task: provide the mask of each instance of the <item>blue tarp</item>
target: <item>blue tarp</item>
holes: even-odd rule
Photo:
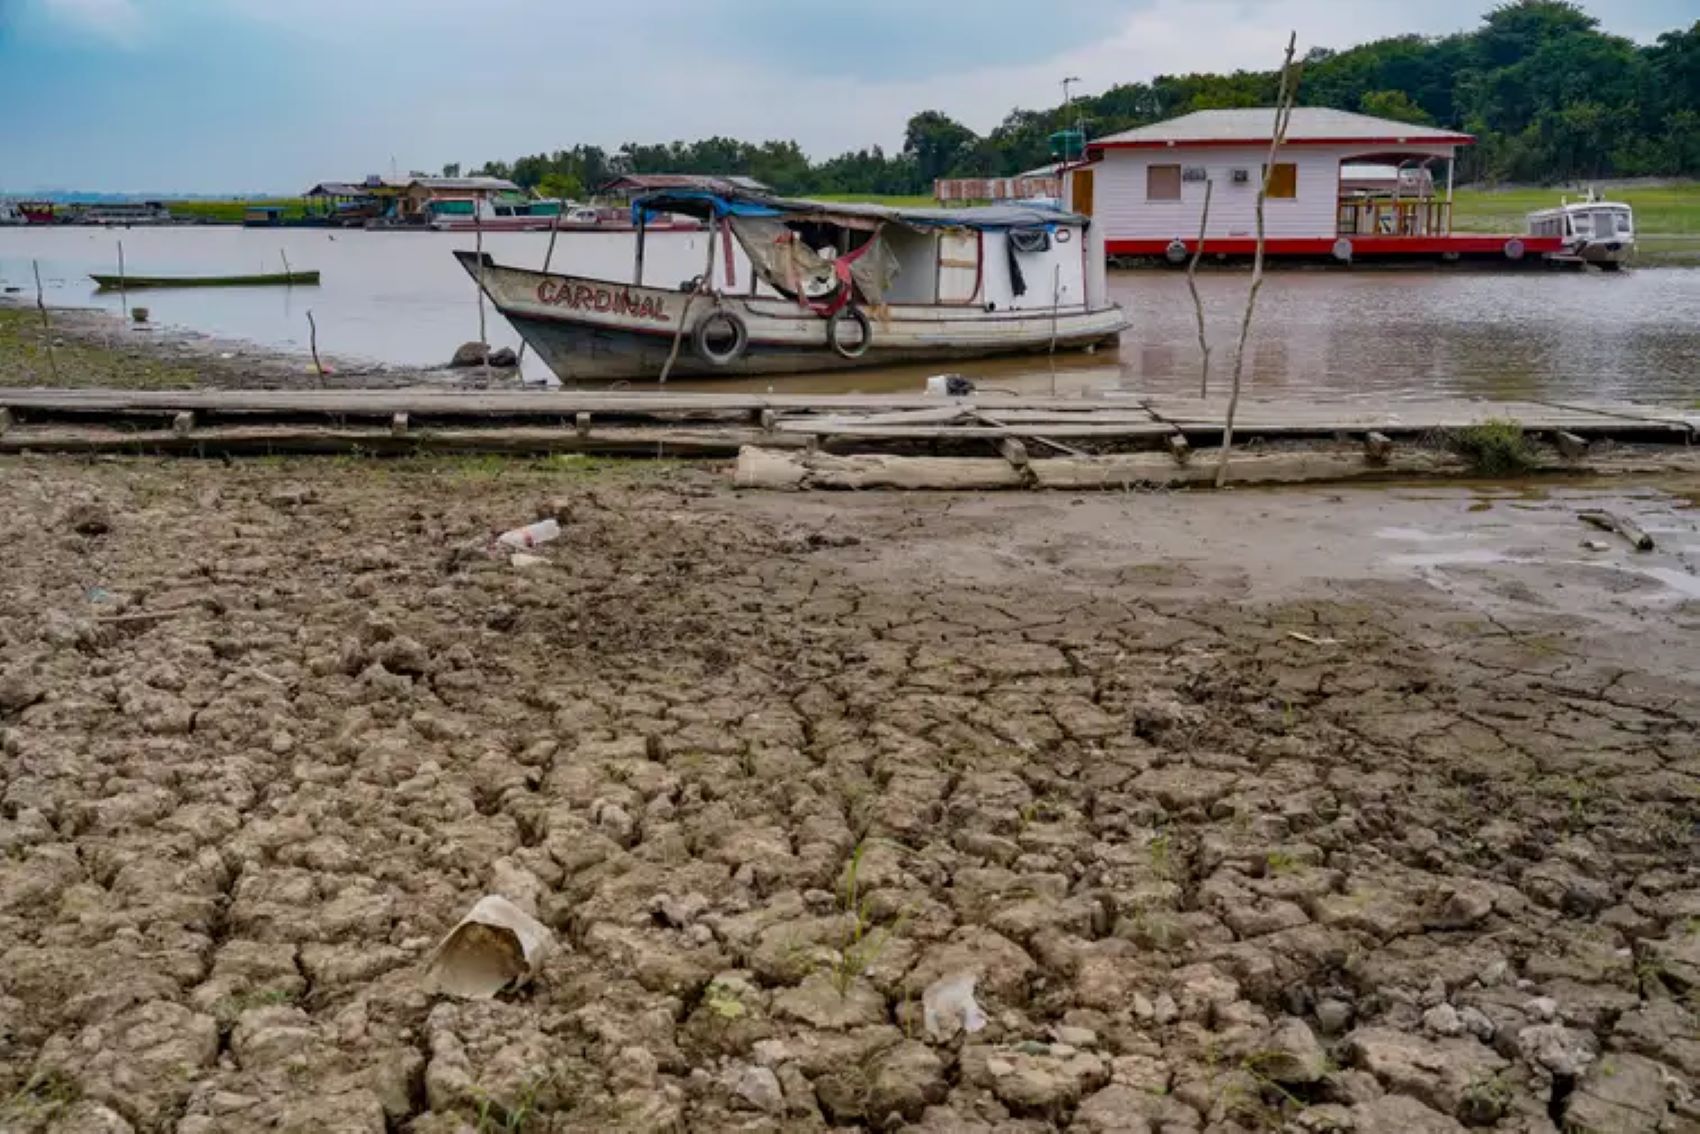
[[[637,199],[632,203],[632,223],[643,223],[664,213],[677,212],[705,219],[733,217],[802,219],[817,218],[826,222],[894,222],[914,228],[966,228],[982,230],[1067,226],[1085,227],[1088,219],[1042,203],[1008,204],[970,208],[901,209],[872,204],[848,204],[719,192],[705,189],[666,190]]]

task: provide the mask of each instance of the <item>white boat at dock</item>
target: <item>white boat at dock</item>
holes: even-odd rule
[[[1618,270],[1632,258],[1635,245],[1635,228],[1632,208],[1624,203],[1601,200],[1591,191],[1586,199],[1576,202],[1563,201],[1559,207],[1529,213],[1528,230],[1532,236],[1559,237],[1563,240],[1561,251],[1549,257],[1554,261],[1592,264],[1607,270]]]
[[[682,190],[652,194],[633,202],[634,264],[631,280],[597,279],[504,265],[462,250],[454,254],[523,338],[562,380],[655,379],[677,352],[671,373],[682,376],[778,374],[1088,348],[1112,344],[1129,324],[1122,309],[1108,300],[1104,247],[1089,219],[1037,205],[915,210],[788,199],[724,190]],[[648,286],[644,276],[646,236],[652,220],[672,213],[699,218],[707,227],[702,274],[670,289]]]

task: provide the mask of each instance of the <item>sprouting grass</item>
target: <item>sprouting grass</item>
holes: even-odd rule
[[[864,841],[857,844],[847,864],[839,892],[841,909],[851,917],[851,924],[845,940],[838,951],[839,956],[832,973],[834,984],[841,996],[847,994],[851,985],[876,963],[896,929],[873,929],[867,898],[860,892],[859,873],[867,845]]]
[[[840,203],[858,203],[875,204],[895,208],[917,208],[938,207],[938,201],[930,195],[851,194],[826,194],[812,195],[812,199]]]
[[[115,330],[115,345],[111,348],[81,338],[43,329],[39,312],[28,308],[0,307],[0,387],[54,386],[147,389],[189,388],[200,384],[200,376],[190,367],[157,360],[144,349],[126,349]]]
[[[1534,464],[1534,453],[1521,426],[1513,421],[1492,419],[1478,424],[1450,431],[1446,437],[1446,446],[1468,461],[1476,474],[1484,476],[1501,476],[1525,471]]]

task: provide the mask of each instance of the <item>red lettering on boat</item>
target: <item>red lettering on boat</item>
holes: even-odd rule
[[[539,302],[552,305],[556,302],[556,294],[554,281],[545,278],[537,285],[537,297]]]

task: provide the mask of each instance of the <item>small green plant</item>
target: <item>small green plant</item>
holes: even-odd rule
[[[1450,431],[1446,436],[1447,446],[1468,462],[1475,473],[1485,476],[1501,476],[1526,471],[1534,464],[1535,455],[1521,426],[1514,421],[1491,419],[1478,424]]]
[[[1166,832],[1156,836],[1147,844],[1147,848],[1152,871],[1157,877],[1167,880],[1172,877],[1173,870],[1172,843],[1170,837]]]
[[[703,1006],[720,1019],[730,1022],[741,1018],[747,1014],[748,1010],[734,990],[717,981],[709,983],[703,998]]]
[[[474,1089],[478,1104],[476,1131],[480,1134],[522,1134],[527,1130],[536,1111],[536,1099],[543,1087],[550,1082],[552,1076],[545,1073],[529,1079],[520,1089],[511,1106],[505,1106],[495,1100],[486,1092]]]
[[[1474,1124],[1491,1125],[1509,1111],[1514,1101],[1514,1095],[1510,1085],[1502,1075],[1483,1076],[1479,1075],[1466,1084],[1460,1105],[1461,1117]]]
[[[838,959],[833,968],[833,981],[840,995],[845,995],[852,984],[876,963],[892,936],[901,926],[904,919],[900,917],[896,926],[889,929],[873,927],[867,899],[860,891],[860,870],[867,844],[865,840],[858,843],[851,855],[839,891],[841,909],[851,917],[850,926],[845,940],[838,949]]]
[[[38,1122],[51,1120],[81,1097],[81,1090],[75,1080],[57,1071],[37,1071],[16,1091],[10,1095],[0,1099],[0,1120],[13,1118]],[[11,1128],[5,1122],[0,1121],[0,1127]]]
[[[1296,869],[1299,865],[1298,861],[1292,854],[1281,851],[1273,851],[1268,853],[1265,860],[1268,873],[1277,876],[1288,873]]]

